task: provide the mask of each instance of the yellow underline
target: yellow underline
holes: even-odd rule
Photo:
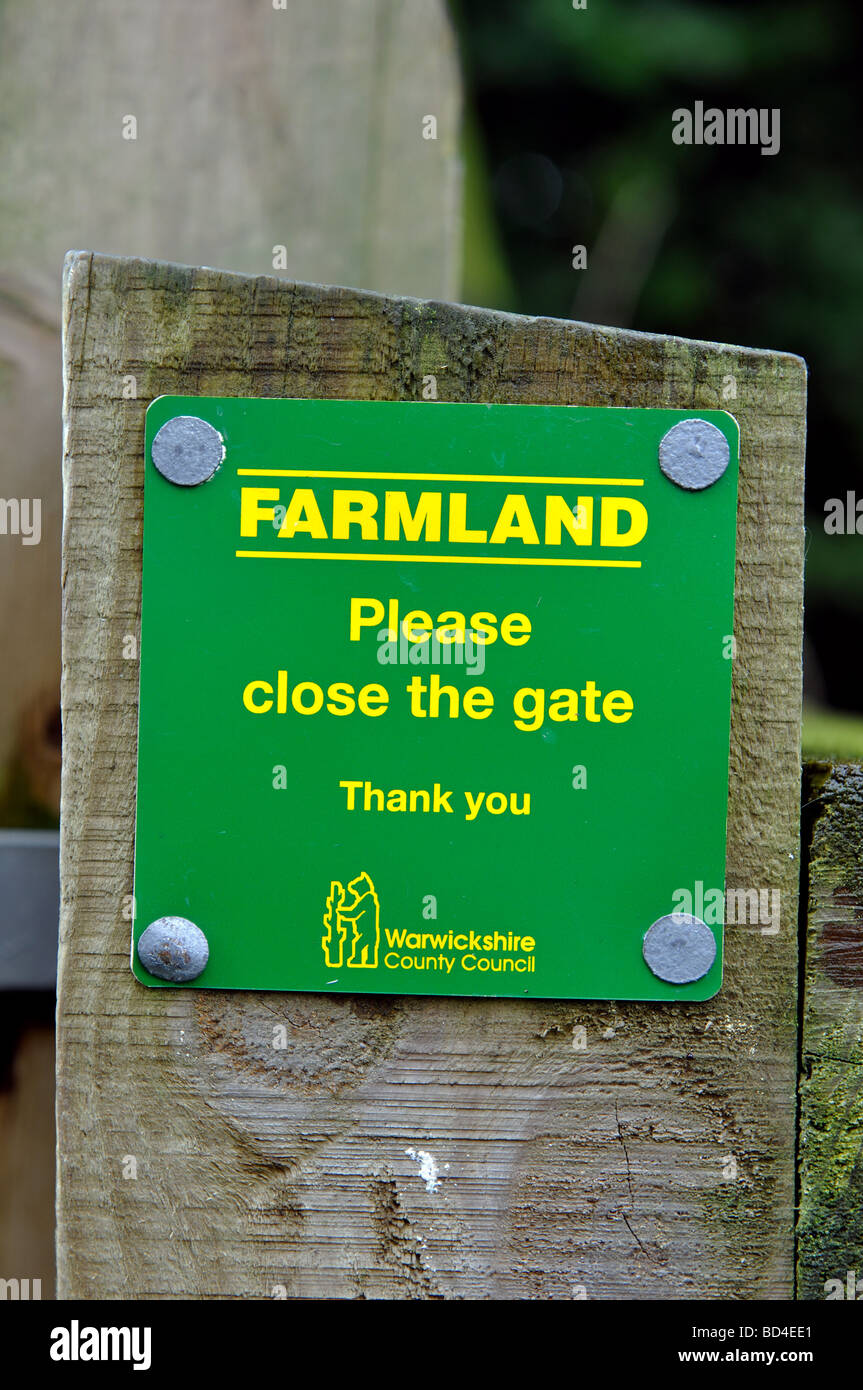
[[[641,568],[641,561],[590,559],[547,559],[535,557],[432,556],[420,555],[352,553],[329,553],[319,552],[236,550],[236,558],[302,559],[315,560],[379,561],[395,561],[429,563],[513,565],[572,567],[616,567]]]
[[[644,479],[504,475],[467,475],[443,473],[375,472],[352,471],[269,469],[250,469],[238,468],[237,476],[391,480],[410,481],[474,482],[611,486],[644,486]]]

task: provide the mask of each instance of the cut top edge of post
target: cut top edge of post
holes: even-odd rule
[[[737,359],[743,356],[780,363],[803,373],[804,383],[808,378],[808,365],[803,357],[790,351],[719,342],[707,339],[691,339],[675,334],[665,334],[544,315],[517,314],[507,310],[458,302],[385,293],[354,286],[294,280],[276,275],[251,275],[204,265],[199,266],[134,256],[127,257],[88,250],[70,250],[65,254],[63,271],[64,323],[66,319],[66,302],[84,269],[89,280],[102,269],[113,272],[119,267],[137,268],[154,280],[161,271],[164,280],[195,276],[204,272],[218,277],[225,287],[246,287],[255,283],[263,283],[289,291],[304,290],[360,296],[368,302],[411,306],[420,312],[441,309],[482,316],[488,323],[545,323],[580,334],[591,333],[610,336],[617,340],[638,343],[659,343],[730,355]]]

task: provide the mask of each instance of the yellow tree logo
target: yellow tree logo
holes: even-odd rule
[[[326,964],[330,968],[341,968],[343,964],[350,968],[377,968],[380,941],[379,902],[373,883],[367,873],[363,872],[348,883],[347,890],[339,880],[332,881],[323,918],[324,932],[322,943]]]

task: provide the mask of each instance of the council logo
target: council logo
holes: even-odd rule
[[[324,933],[322,937],[322,946],[327,968],[377,968],[380,942],[380,910],[379,901],[373,882],[367,873],[363,872],[347,883],[347,888],[338,880],[331,881],[323,918]]]

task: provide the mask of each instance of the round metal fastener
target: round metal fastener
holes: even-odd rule
[[[179,486],[195,486],[211,479],[220,466],[225,454],[223,439],[219,431],[207,422],[195,416],[177,416],[165,423],[157,432],[151,445],[151,454],[154,465],[165,478]]]
[[[729,443],[721,430],[709,422],[694,417],[680,422],[669,429],[659,444],[659,462],[662,472],[674,483],[687,490],[702,490],[716,482],[726,471],[730,457]]]
[[[698,980],[708,973],[716,958],[717,948],[713,933],[702,919],[683,913],[665,915],[653,923],[644,936],[643,953],[645,962],[657,978],[672,984],[687,984]]]
[[[158,978],[174,983],[183,983],[196,979],[203,971],[209,959],[209,949],[206,936],[194,923],[182,917],[166,916],[153,921],[141,935],[137,945],[138,958],[147,971]]]

